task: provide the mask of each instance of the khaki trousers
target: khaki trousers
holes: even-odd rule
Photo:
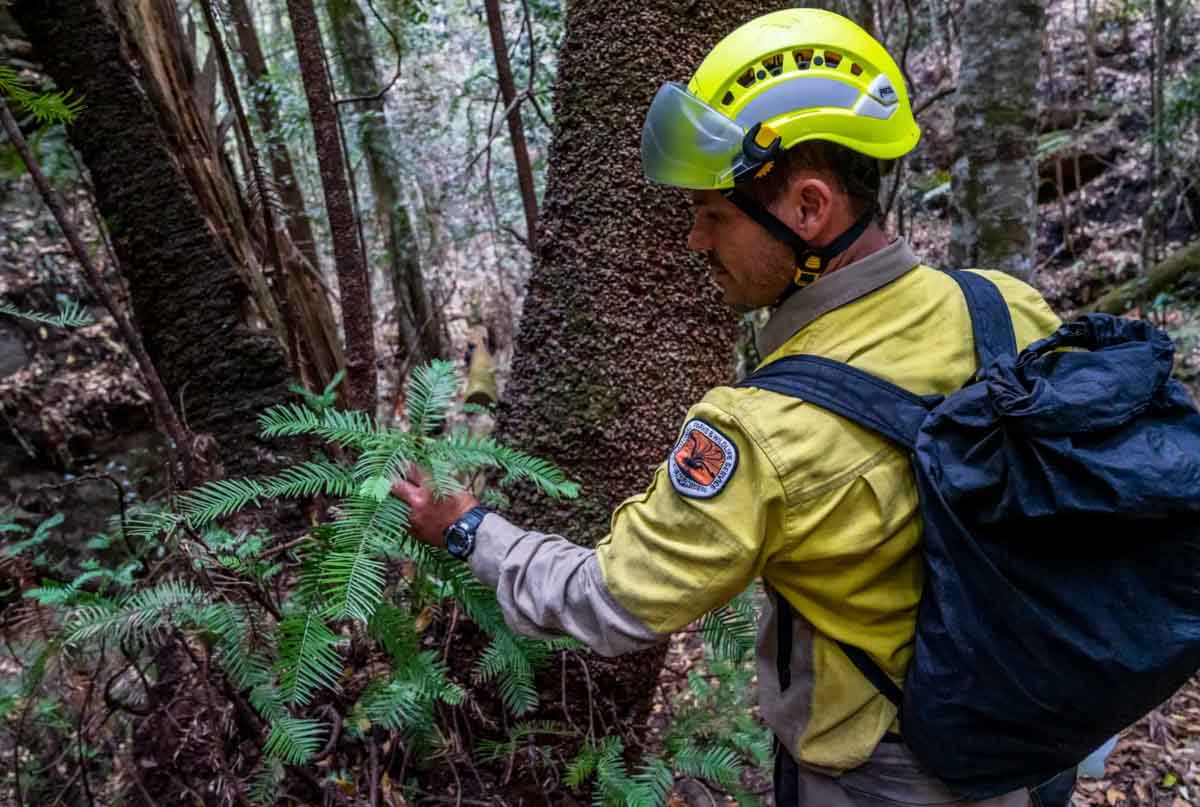
[[[788,752],[777,750],[775,772],[776,807],[909,807],[938,805],[942,807],[1033,807],[1034,803],[1028,790],[1017,791],[982,801],[967,801],[956,795],[938,780],[925,773],[906,745],[901,742],[885,742],[879,744],[871,758],[864,764],[835,778],[811,771],[797,765]]]

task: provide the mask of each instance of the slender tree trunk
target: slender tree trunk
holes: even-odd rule
[[[268,138],[267,150],[275,183],[275,188],[288,215],[287,228],[295,245],[315,269],[320,266],[312,225],[307,213],[302,191],[296,177],[291,155],[285,143],[279,138],[273,136],[277,129],[277,100],[270,85],[267,64],[255,26],[249,0],[229,0],[240,51],[248,81],[253,88],[252,97],[260,126]]]
[[[538,246],[516,342],[511,378],[502,403],[499,430],[512,445],[552,459],[583,484],[583,495],[574,501],[552,502],[515,492],[508,513],[516,522],[591,545],[606,534],[613,508],[624,498],[645,489],[655,468],[667,457],[687,409],[710,388],[732,381],[739,319],[719,302],[702,257],[685,249],[691,213],[686,194],[646,183],[640,162],[641,123],[662,80],[686,81],[707,52],[739,24],[778,7],[764,0],[734,4],[707,3],[688,6],[666,0],[576,0],[567,6],[566,31],[559,58],[553,141]],[[647,705],[662,653],[651,651],[612,661],[588,660],[601,683],[596,689],[614,699],[620,712],[636,714]],[[669,43],[669,60],[653,43]]]
[[[380,97],[356,103],[359,111],[358,132],[368,168],[374,199],[378,231],[383,234],[388,252],[390,275],[395,295],[400,342],[395,362],[401,373],[414,366],[448,354],[442,313],[432,300],[423,278],[418,250],[407,211],[403,206],[399,174],[394,157],[395,151],[387,125],[384,100]],[[374,95],[379,88],[380,79],[367,21],[356,0],[328,0],[328,8],[339,59],[353,95],[362,97]]]
[[[1001,269],[1021,278],[1029,278],[1035,263],[1037,214],[1036,191],[1038,180],[1036,157],[1038,112],[1037,69],[1030,69],[1029,54],[1039,53],[1044,19],[1043,0],[967,0],[964,14],[972,22],[962,30],[962,59],[955,112],[955,160],[952,171],[952,212],[951,259],[956,266],[976,266]]]
[[[213,435],[220,460],[231,475],[258,469],[255,415],[286,397],[288,376],[274,303],[257,266],[233,186],[204,115],[190,92],[197,70],[186,54],[183,33],[171,0],[19,0],[11,8],[55,83],[86,98],[83,112],[67,133],[90,169],[101,214],[105,218],[130,291],[132,308],[149,356],[188,429]]]
[[[255,178],[263,219],[263,238],[272,261],[277,265],[285,287],[283,296],[290,315],[287,326],[298,360],[300,375],[310,387],[323,388],[345,364],[334,313],[319,281],[319,265],[313,233],[286,147],[281,141],[269,146],[274,184],[281,206],[288,214],[288,232],[278,232],[274,226],[272,193],[266,186],[252,133],[245,121],[234,77],[221,48],[219,48],[227,94],[236,105],[246,147],[247,159]],[[236,29],[251,83],[263,80],[267,71],[250,12],[245,0],[232,0]],[[275,129],[275,101],[271,92],[253,93],[262,128],[268,135]],[[209,27],[213,28],[211,14],[205,6]],[[217,44],[220,31],[213,30],[211,35]]]
[[[503,102],[508,113],[506,118],[515,160],[527,228],[527,240],[531,251],[536,250],[537,203],[533,177],[518,99],[509,61],[503,29],[499,0],[484,0],[494,59]]]
[[[324,63],[322,40],[312,0],[286,0],[313,127],[327,211],[329,218],[342,303],[342,314],[346,337],[349,402],[351,407],[375,414],[377,397],[376,353],[374,342],[374,313],[371,301],[369,276],[358,233],[347,182],[347,174],[336,112]]]

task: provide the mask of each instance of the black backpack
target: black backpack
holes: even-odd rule
[[[1112,736],[1163,702],[1200,667],[1200,415],[1181,383],[1171,379],[1173,345],[1166,334],[1145,322],[1097,314],[1083,316],[1017,354],[1009,311],[997,287],[980,274],[948,271],[967,297],[980,368],[962,389],[948,396],[919,397],[875,376],[818,356],[788,356],[763,367],[739,383],[805,399],[890,439],[909,453],[920,498],[927,579],[916,622],[915,653],[901,691],[863,650],[842,646],[861,672],[900,708],[902,737],[928,771],[967,798],[983,799],[1044,782],[1073,767]]]

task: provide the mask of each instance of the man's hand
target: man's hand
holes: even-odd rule
[[[391,493],[409,505],[409,532],[424,543],[440,548],[445,548],[444,532],[453,522],[479,503],[478,499],[467,490],[442,498],[437,498],[427,477],[415,466],[410,469],[407,480],[399,479],[393,482]]]

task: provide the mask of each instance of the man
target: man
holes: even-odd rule
[[[842,646],[858,648],[899,685],[912,656],[915,619],[923,582],[919,504],[906,453],[886,440],[812,404],[761,389],[721,387],[712,390],[688,413],[677,441],[645,492],[626,500],[612,516],[611,533],[594,550],[513,525],[466,494],[438,501],[419,478],[398,482],[393,491],[409,503],[416,537],[465,557],[480,580],[495,587],[509,625],[527,635],[571,634],[606,656],[655,643],[732,598],[760,575],[776,595],[762,620],[758,647],[761,712],[778,737],[776,803],[822,807],[915,804],[967,804],[922,770],[904,744],[896,708],[857,668]],[[706,254],[726,302],[738,310],[773,309],[757,341],[764,364],[800,352],[848,363],[921,395],[952,393],[976,371],[968,310],[955,280],[921,264],[902,240],[889,243],[877,220],[881,165],[912,150],[920,136],[898,68],[879,43],[851,22],[833,13],[805,9],[775,12],[750,22],[716,45],[686,87],[664,84],[647,113],[641,157],[650,180],[691,189],[696,215],[687,246]],[[1020,347],[1054,331],[1060,322],[1035,290],[1001,273],[988,273],[1009,304]],[[1032,803],[1024,790],[974,804],[1005,807]]]

